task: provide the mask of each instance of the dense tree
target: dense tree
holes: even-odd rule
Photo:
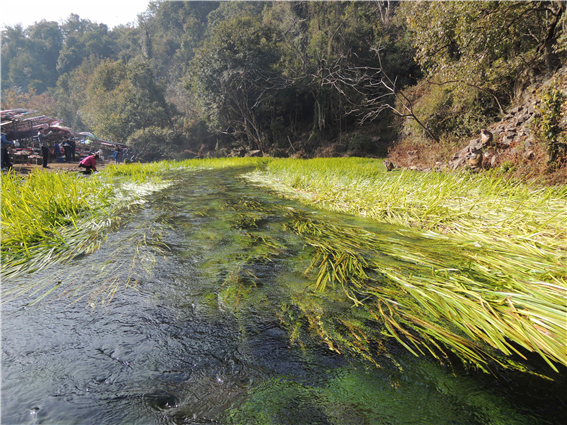
[[[64,42],[57,61],[57,70],[62,74],[69,72],[76,68],[86,59],[91,56],[96,56],[102,58],[109,58],[113,56],[113,40],[106,25],[93,23],[89,20],[84,20],[75,14],[71,14],[70,16],[61,27],[64,37]]]
[[[8,99],[46,95],[37,101],[76,129],[89,130],[116,141],[132,140],[134,134],[146,141],[153,134],[162,134],[166,143],[177,143],[183,134],[193,150],[198,144],[193,136],[204,135],[202,125],[206,122],[210,131],[230,136],[231,141],[267,151],[286,146],[299,135],[312,135],[302,148],[315,150],[321,142],[352,131],[355,125],[374,120],[391,125],[391,117],[384,114],[391,110],[420,122],[431,139],[448,132],[465,137],[495,118],[508,105],[519,87],[525,85],[536,73],[549,71],[565,61],[567,46],[565,2],[553,1],[510,2],[397,2],[393,0],[328,2],[178,2],[153,0],[135,23],[112,29],[72,14],[63,24],[43,21],[26,28],[15,26],[2,29],[2,86]],[[171,149],[152,149],[171,156]]]
[[[56,103],[56,99],[48,93],[43,93],[38,96],[34,89],[30,89],[26,94],[12,89],[7,89],[2,92],[1,109],[8,109],[19,108],[30,109],[40,111],[44,114],[50,116],[57,116]]]
[[[201,108],[202,114],[208,118],[210,126],[217,131],[242,136],[247,140],[250,146],[265,150],[268,139],[260,116],[266,113],[265,106],[270,95],[269,83],[272,78],[276,78],[272,68],[279,58],[274,41],[276,35],[271,27],[263,24],[259,18],[247,15],[236,15],[217,24],[211,31],[203,46],[197,50],[191,69],[191,87]]]
[[[153,126],[162,127],[167,126],[171,122],[168,109],[163,96],[163,89],[155,83],[152,69],[146,61],[134,60],[127,65],[120,61],[106,60],[93,70],[86,89],[87,97],[85,103],[80,109],[85,123],[101,137],[118,142],[125,142],[129,136],[139,129]]]
[[[439,82],[454,82],[454,89],[473,87],[491,94],[497,99],[510,101],[518,84],[525,83],[530,72],[539,67],[553,68],[558,65],[559,54],[555,45],[562,30],[559,22],[565,19],[565,3],[557,1],[509,2],[420,2],[405,2],[400,9],[412,34],[417,52],[416,58],[423,68],[427,76]]]
[[[58,55],[62,45],[62,35],[57,23],[43,20],[23,30],[21,26],[7,27],[2,33],[2,75],[3,85],[26,92],[30,89],[35,89],[39,94],[51,87],[55,86],[58,76],[56,65]]]

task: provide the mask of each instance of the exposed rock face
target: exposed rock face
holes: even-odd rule
[[[536,87],[526,90],[521,100],[521,104],[509,110],[500,122],[491,125],[488,129],[482,130],[478,139],[471,140],[468,145],[456,153],[445,168],[453,170],[462,167],[468,166],[473,169],[490,168],[497,166],[503,153],[507,151],[520,155],[527,160],[533,159],[535,155],[533,150],[535,138],[532,132],[532,123],[541,105],[541,101],[537,96]],[[567,96],[567,83],[563,83],[560,88],[565,96]],[[567,75],[567,65],[558,71],[558,75]],[[480,151],[480,164],[476,164],[479,157],[472,153],[473,150]],[[560,125],[567,129],[567,117],[565,117]],[[553,80],[547,80],[540,87],[548,85]]]
[[[490,131],[483,129],[481,131],[480,138],[471,140],[468,145],[456,153],[448,164],[447,168],[451,170],[467,165],[478,171],[483,167],[483,159],[484,157],[483,150],[491,145],[494,139],[493,135]]]

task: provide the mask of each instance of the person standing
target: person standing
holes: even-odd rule
[[[71,162],[71,146],[70,144],[67,136],[64,136],[62,144],[62,146],[64,150],[65,158],[65,162],[67,163]]]
[[[45,128],[41,127],[39,131],[38,135],[37,135],[40,147],[41,147],[43,160],[43,168],[49,168],[47,164],[48,162],[49,151],[48,147],[47,138],[47,134],[45,134]]]
[[[7,139],[3,130],[2,129],[1,136],[1,167],[3,170],[12,168],[12,165],[10,161],[8,150],[9,147],[13,146],[13,142],[7,140]]]
[[[70,149],[70,154],[71,162],[73,162],[75,161],[76,143],[74,138],[72,137],[70,137],[68,143],[69,141]]]
[[[120,146],[119,145],[115,145],[115,150],[113,151],[115,159],[115,161],[117,164],[122,162],[122,150]]]
[[[57,161],[60,156],[61,156],[61,149],[60,145],[58,141],[57,140],[54,144],[54,154]]]

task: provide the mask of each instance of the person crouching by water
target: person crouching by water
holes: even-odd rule
[[[96,160],[100,158],[98,153],[93,155],[88,156],[82,160],[79,164],[79,168],[85,168],[85,171],[83,171],[83,174],[91,174],[93,170],[94,171],[97,171],[96,166]]]

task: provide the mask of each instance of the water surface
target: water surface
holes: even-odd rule
[[[520,424],[562,423],[566,413],[558,383],[509,374],[499,378],[465,372],[457,365],[442,364],[432,359],[416,358],[391,342],[386,349],[376,348],[375,364],[363,360],[354,353],[331,351],[324,341],[305,332],[294,334],[293,324],[312,320],[318,307],[326,310],[320,314],[352,315],[351,304],[338,294],[322,297],[313,293],[313,282],[303,273],[309,265],[311,249],[299,236],[283,229],[292,211],[341,225],[357,226],[424,248],[426,241],[406,239],[393,227],[310,209],[243,183],[237,170],[183,172],[173,176],[175,183],[134,211],[128,223],[108,236],[106,243],[95,253],[26,277],[60,286],[41,302],[29,305],[35,297],[15,298],[2,306],[2,424],[197,424],[201,423],[278,424]],[[92,293],[93,288],[104,288],[106,292]],[[71,288],[80,288],[70,295],[65,293]]]

